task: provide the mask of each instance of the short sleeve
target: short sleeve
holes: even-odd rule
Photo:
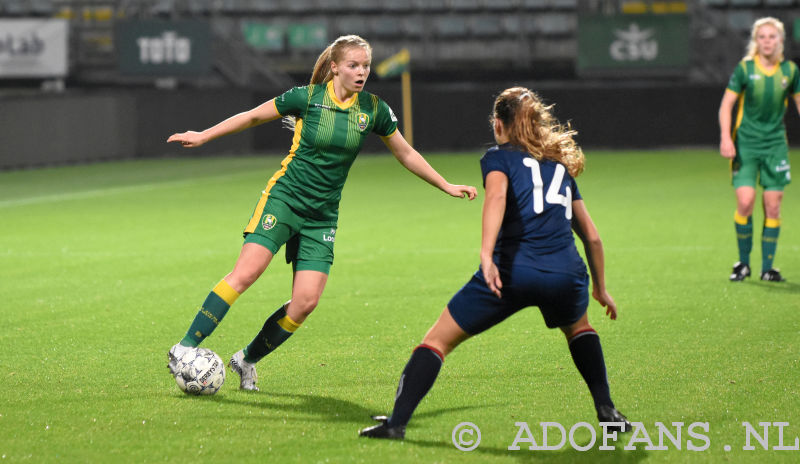
[[[573,201],[582,199],[582,197],[579,191],[577,183],[575,179],[570,176],[570,181],[569,186],[571,191],[572,199]]]
[[[307,108],[309,97],[309,86],[304,86],[300,87],[295,87],[287,91],[275,98],[275,104],[277,110],[281,116],[285,116],[290,115],[299,117],[303,117]]]
[[[486,178],[490,172],[495,171],[503,172],[506,176],[510,177],[508,166],[503,156],[501,156],[501,152],[495,148],[493,148],[486,152],[480,161],[480,162],[484,187]]]
[[[794,95],[800,92],[800,73],[797,66],[794,62],[790,62],[791,75],[790,90],[790,95]]]
[[[387,103],[380,99],[378,99],[377,108],[375,118],[375,123],[372,130],[378,135],[382,137],[386,137],[392,135],[397,130],[398,122],[395,115]]]
[[[726,88],[738,94],[742,93],[742,92],[746,86],[747,78],[744,61],[740,63],[736,68],[730,78],[728,84]]]

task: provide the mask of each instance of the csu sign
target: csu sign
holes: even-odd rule
[[[115,24],[115,44],[117,49],[119,69],[122,74],[135,75],[168,76],[195,75],[206,73],[211,68],[211,36],[209,24],[203,21],[167,21],[150,20],[146,21],[121,21]]]
[[[644,75],[682,75],[687,71],[689,64],[688,16],[681,14],[661,14],[657,15],[579,16],[577,69],[580,75],[600,75],[624,77],[638,77]]]

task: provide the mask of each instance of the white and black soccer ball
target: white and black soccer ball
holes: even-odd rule
[[[216,353],[206,348],[188,349],[178,362],[178,372],[175,376],[176,383],[183,392],[193,395],[213,395],[218,391],[225,381],[225,366],[222,360]]]

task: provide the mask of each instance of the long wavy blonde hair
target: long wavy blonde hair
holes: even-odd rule
[[[525,87],[513,87],[503,91],[495,100],[493,113],[490,120],[493,125],[496,119],[501,121],[508,135],[510,143],[522,148],[538,160],[548,159],[563,164],[572,177],[576,177],[584,170],[585,156],[573,137],[578,133],[568,125],[562,125],[551,113],[552,105],[545,105],[537,94]]]
[[[343,59],[346,52],[349,48],[359,47],[363,48],[371,58],[372,54],[372,49],[370,44],[364,39],[357,35],[345,35],[337,38],[320,54],[314,66],[311,78],[309,83],[315,85],[325,84],[333,79],[333,73],[331,67],[332,62],[339,62]],[[287,116],[283,118],[283,126],[293,131],[297,122],[295,116]]]
[[[758,47],[756,37],[760,28],[765,25],[770,25],[777,29],[781,38],[778,48],[778,53],[779,61],[784,61],[784,53],[785,29],[783,23],[775,17],[762,17],[754,22],[751,31],[751,37],[749,41],[744,59],[752,60],[758,52]]]

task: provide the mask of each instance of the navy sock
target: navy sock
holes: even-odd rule
[[[437,350],[426,345],[419,345],[413,352],[401,376],[398,387],[393,412],[387,423],[391,427],[406,426],[416,408],[435,382],[443,362],[443,355]]]
[[[275,350],[293,334],[301,325],[295,322],[285,313],[289,303],[286,303],[273,313],[266,321],[258,334],[244,350],[244,360],[249,363],[256,363],[268,354]]]
[[[583,377],[592,395],[596,408],[602,405],[607,405],[615,407],[611,399],[603,353],[598,334],[593,329],[578,333],[569,340],[569,348],[574,362],[578,370]]]

